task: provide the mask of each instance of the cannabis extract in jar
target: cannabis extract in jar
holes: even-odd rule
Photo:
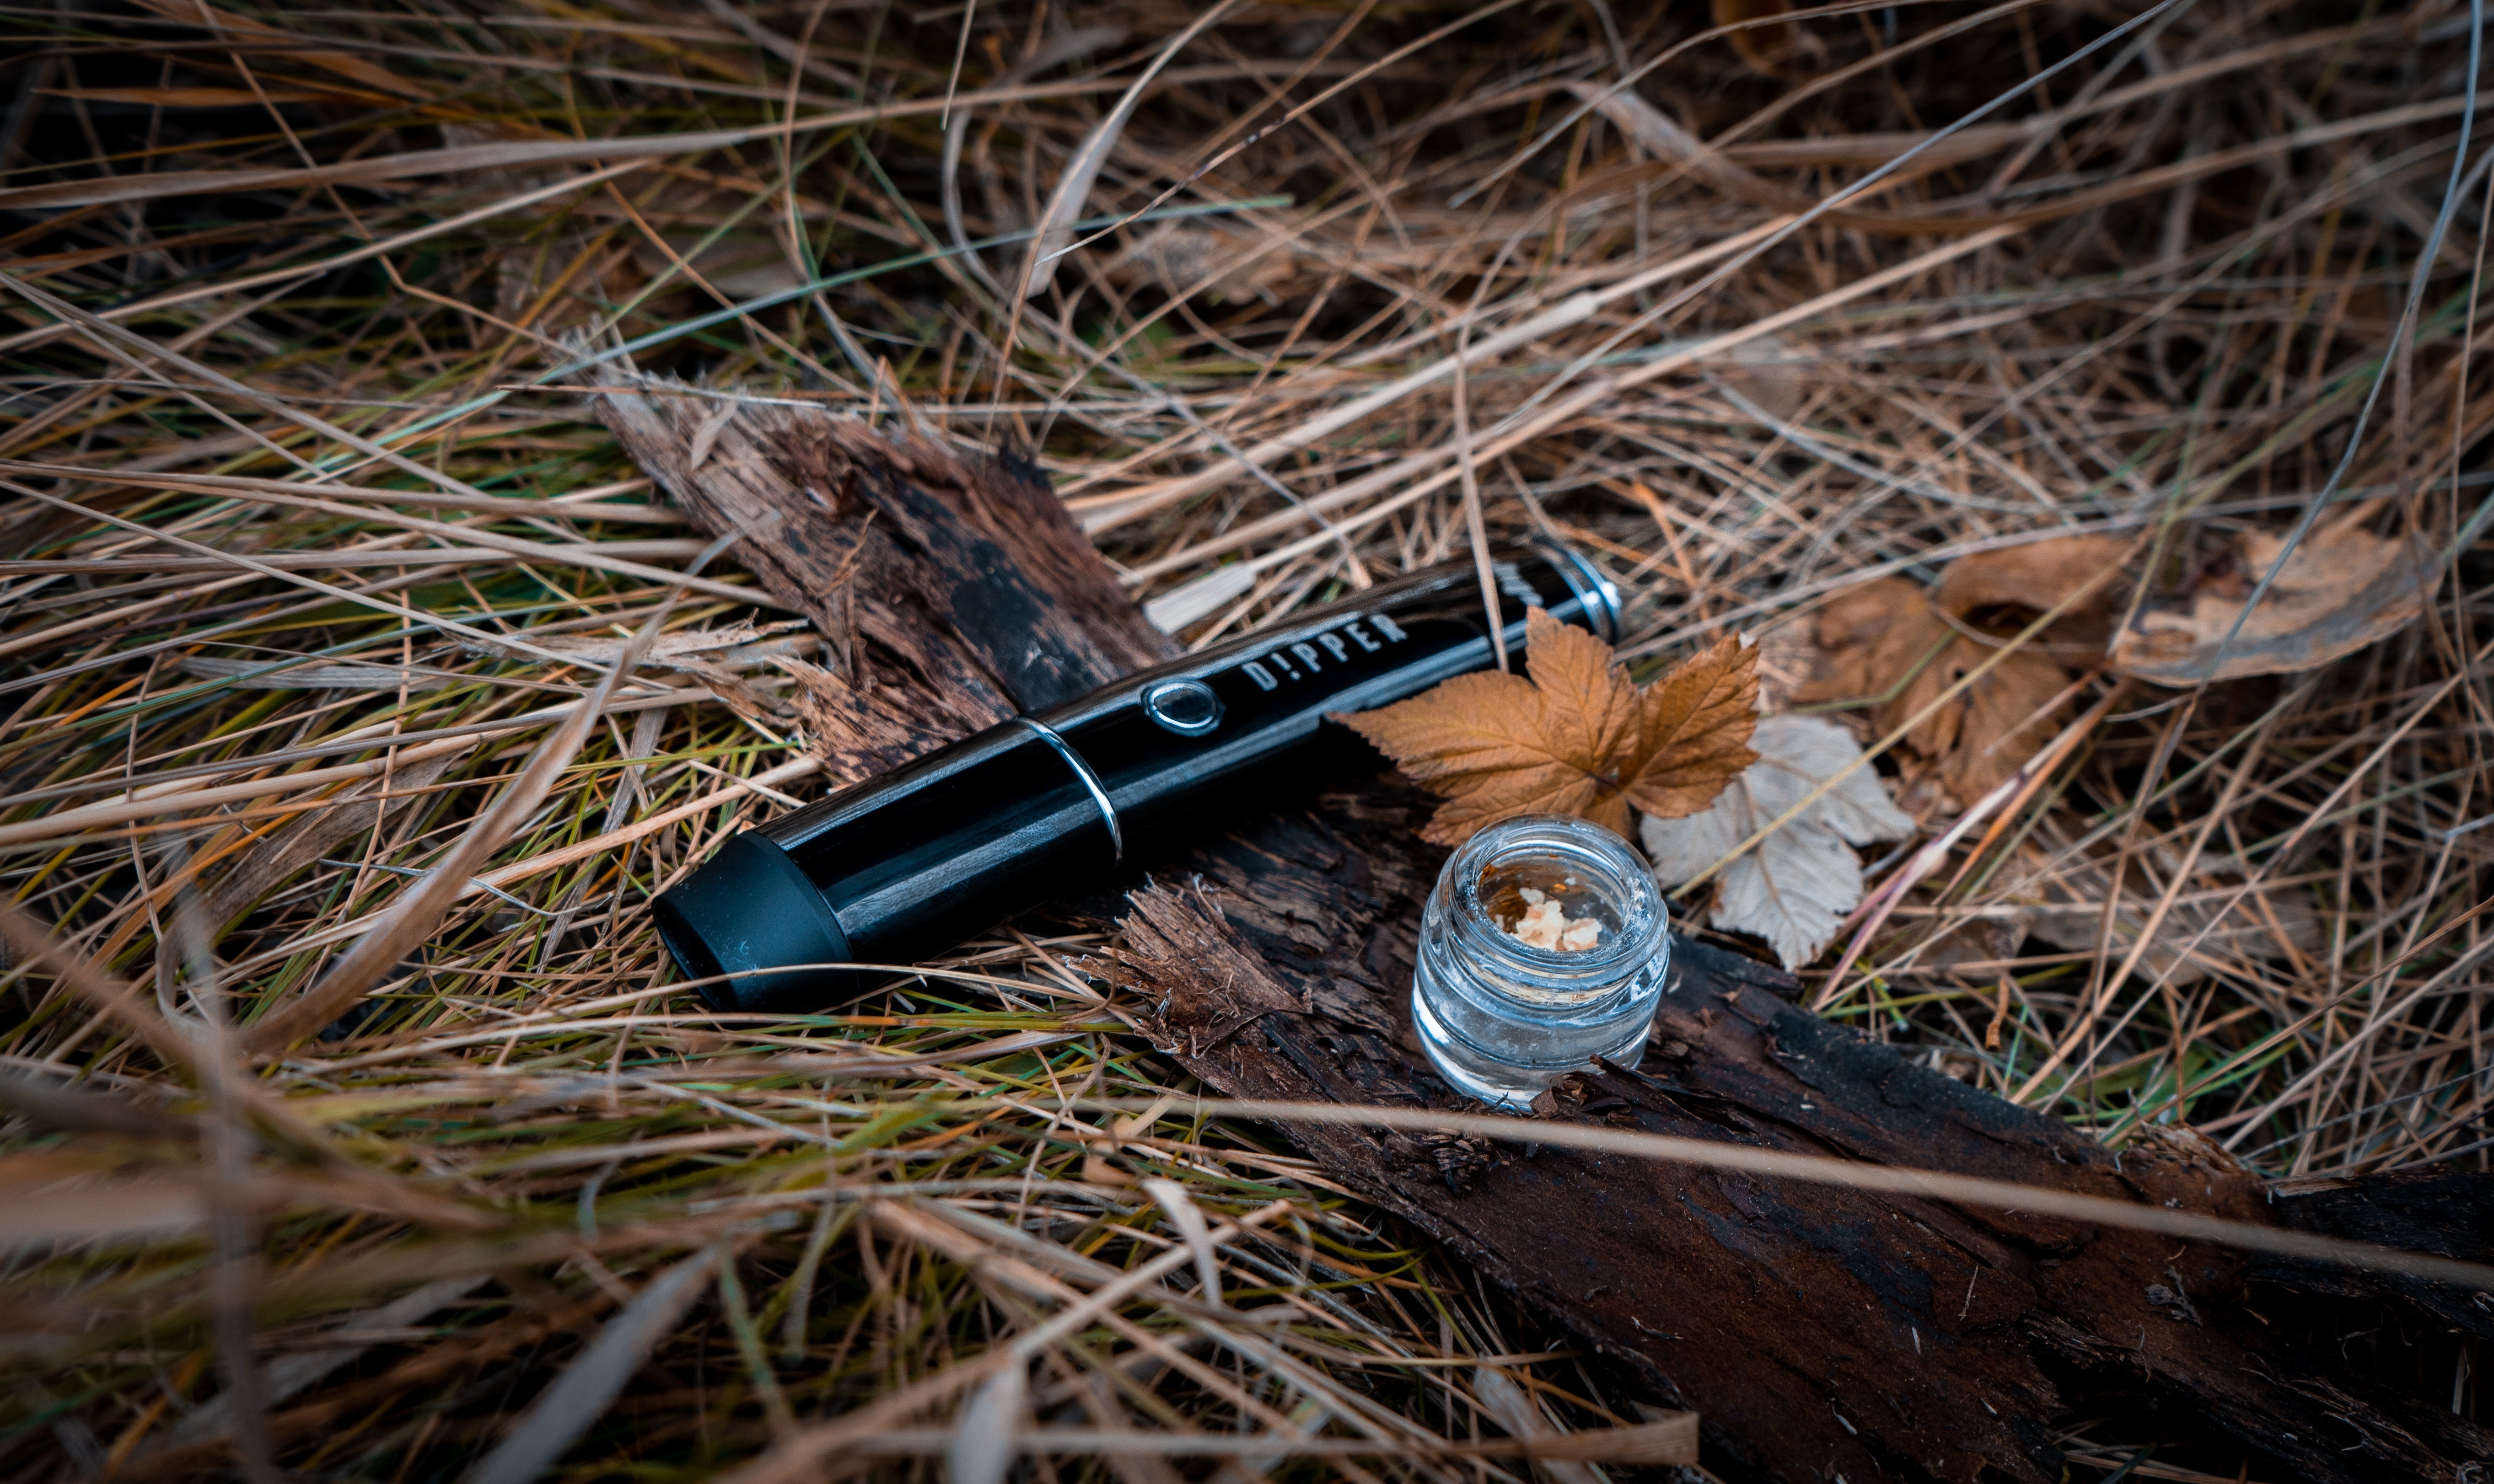
[[[1435,1069],[1457,1092],[1515,1110],[1567,1073],[1588,1069],[1597,1056],[1630,1068],[1639,1061],[1669,966],[1667,908],[1645,863],[1622,838],[1600,826],[1563,816],[1525,816],[1480,830],[1449,859],[1423,912],[1412,1006],[1419,1040]]]

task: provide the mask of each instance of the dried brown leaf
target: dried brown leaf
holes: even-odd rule
[[[1455,844],[1489,824],[1523,814],[1551,813],[1580,816],[1627,834],[1630,805],[1659,817],[1680,817],[1703,808],[1756,757],[1747,744],[1755,721],[1757,685],[1755,650],[1729,636],[1641,691],[1617,667],[1609,645],[1535,608],[1528,616],[1528,678],[1506,673],[1461,675],[1412,700],[1342,719],[1393,759],[1406,773],[1447,799],[1423,833],[1430,840]]]
[[[1966,556],[1948,564],[1932,596],[1939,609],[1962,621],[1977,622],[1993,610],[2022,609],[2033,614],[2048,611],[2092,584],[2098,585],[2088,600],[2057,621],[2040,639],[2049,647],[2066,654],[2084,647],[2100,647],[2109,638],[2109,619],[2124,594],[2117,583],[2106,578],[2129,557],[2133,543],[2118,537],[2076,534]]]
[[[2420,615],[2430,577],[2408,542],[2347,527],[2313,532],[2290,557],[2257,608],[2235,629],[2245,601],[2262,576],[2277,563],[2285,538],[2273,531],[2246,531],[2229,561],[2198,575],[2181,592],[2144,607],[2112,645],[2114,669],[2167,686],[2314,669],[2394,634]]]
[[[1625,772],[1627,796],[1640,811],[1657,818],[1679,818],[1707,807],[1726,785],[1758,758],[1749,743],[1756,722],[1757,683],[1755,648],[1728,635],[1707,651],[1681,664],[1646,689],[1634,745]]]
[[[1817,634],[1825,657],[1820,674],[1798,694],[1803,703],[1870,700],[1870,724],[1881,736],[1894,732],[1990,657],[1994,647],[1953,628],[1919,586],[1901,578],[1886,578],[1848,591],[1821,611]],[[2012,773],[2051,734],[2057,708],[2047,709],[2067,682],[2062,669],[2049,654],[2023,648],[1904,734],[1900,750],[1923,765],[1961,804],[1979,798]]]
[[[2127,543],[2102,536],[2070,536],[1969,556],[1950,564],[1937,587],[1928,591],[1903,578],[1879,579],[1840,595],[1821,611],[1816,631],[1822,658],[1816,675],[1795,694],[1805,704],[1869,700],[1870,724],[1881,736],[1898,729],[1989,660],[2035,617],[2076,597],[2075,607],[1906,733],[1900,748],[1960,804],[1971,803],[2015,772],[2055,732],[2072,675],[2100,658]]]

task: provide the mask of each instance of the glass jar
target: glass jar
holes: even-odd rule
[[[1648,866],[1623,839],[1602,827],[1570,817],[1544,815],[1510,819],[1476,833],[1447,863],[1423,912],[1412,1007],[1419,1039],[1434,1068],[1457,1092],[1516,1110],[1564,1075],[1590,1067],[1597,1055],[1630,1068],[1638,1063],[1664,984],[1669,958],[1668,911]]]

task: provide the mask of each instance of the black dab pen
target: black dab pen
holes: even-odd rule
[[[891,977],[882,972],[791,966],[849,963],[906,964],[942,954],[1019,911],[1106,885],[1118,869],[1202,831],[1237,804],[1283,802],[1376,754],[1325,713],[1372,710],[1495,662],[1477,569],[1466,560],[1389,581],[1291,623],[1126,677],[1076,701],[1002,723],[728,840],[699,868],[653,903],[659,933],[682,970],[715,1010],[808,1012],[853,998]],[[1554,543],[1507,554],[1494,564],[1507,651],[1522,654],[1526,608],[1536,605],[1615,644],[1621,620],[1617,589],[1579,554]]]

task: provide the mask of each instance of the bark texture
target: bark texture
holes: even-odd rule
[[[2379,1347],[2343,1343],[2398,1324],[2421,1334],[2494,1335],[2480,1295],[2269,1261],[2148,1234],[1565,1150],[1309,1127],[1292,1133],[1336,1178],[1408,1219],[1650,1380],[1659,1401],[1699,1410],[1722,1464],[1764,1479],[2059,1479],[2051,1422],[2152,1409],[2156,1421],[2124,1433],[2229,1434],[2270,1478],[2466,1480],[2494,1436],[2386,1379]],[[2157,1130],[2119,1154],[1798,1009],[1782,973],[1693,939],[1676,938],[1670,985],[1643,1066],[1582,1075],[1555,1102],[1552,1117],[1753,1146],[1941,1169],[2481,1258],[2490,1245],[2486,1179],[2349,1181],[2316,1194],[2282,1196],[2191,1130]],[[1202,845],[1137,897],[1121,957],[1134,984],[1161,997],[1167,1046],[1212,1085],[1244,1097],[1457,1107],[1411,1036],[1406,1000],[1420,907],[1445,855],[1416,838],[1434,801],[1383,779]],[[2322,1295],[2349,1302],[2331,1316],[2312,1311]]]
[[[1299,1127],[1289,1134],[1344,1184],[1411,1222],[1641,1377],[1659,1402],[1699,1410],[1716,1472],[1764,1480],[2059,1480],[2054,1422],[2115,1413],[2129,1435],[2231,1437],[2261,1478],[2478,1480],[2494,1435],[2422,1397],[2469,1343],[2494,1335],[2494,1297],[2266,1259],[2129,1232],[1583,1153]],[[663,488],[707,530],[744,532],[729,557],[822,627],[832,655],[808,681],[807,723],[837,772],[860,777],[1018,711],[1050,705],[1171,651],[1124,596],[1030,465],[888,439],[824,415],[653,390],[601,400],[600,413]],[[1799,1010],[1782,974],[1697,940],[1677,939],[1670,988],[1643,1067],[1583,1075],[1550,1102],[1548,1116],[1870,1162],[1931,1166],[2483,1259],[2494,1252],[2494,1183],[2478,1176],[2390,1177],[2278,1192],[2188,1130],[2161,1132],[2118,1154]],[[1142,863],[1116,945],[1097,966],[1146,996],[1160,1046],[1218,1089],[1236,1096],[1455,1107],[1413,1040],[1406,1002],[1421,904],[1445,855],[1417,837],[1432,801],[1389,776],[1220,827],[1180,858]]]
[[[886,439],[856,421],[796,408],[703,395],[674,382],[652,381],[646,394],[596,397],[595,412],[666,495],[709,532],[741,536],[721,560],[748,568],[778,602],[812,619],[828,651],[826,664],[791,663],[809,738],[836,779],[854,782],[1020,712],[1046,709],[1176,652],[1121,590],[1033,465],[1012,454],[964,456],[922,439]]]

